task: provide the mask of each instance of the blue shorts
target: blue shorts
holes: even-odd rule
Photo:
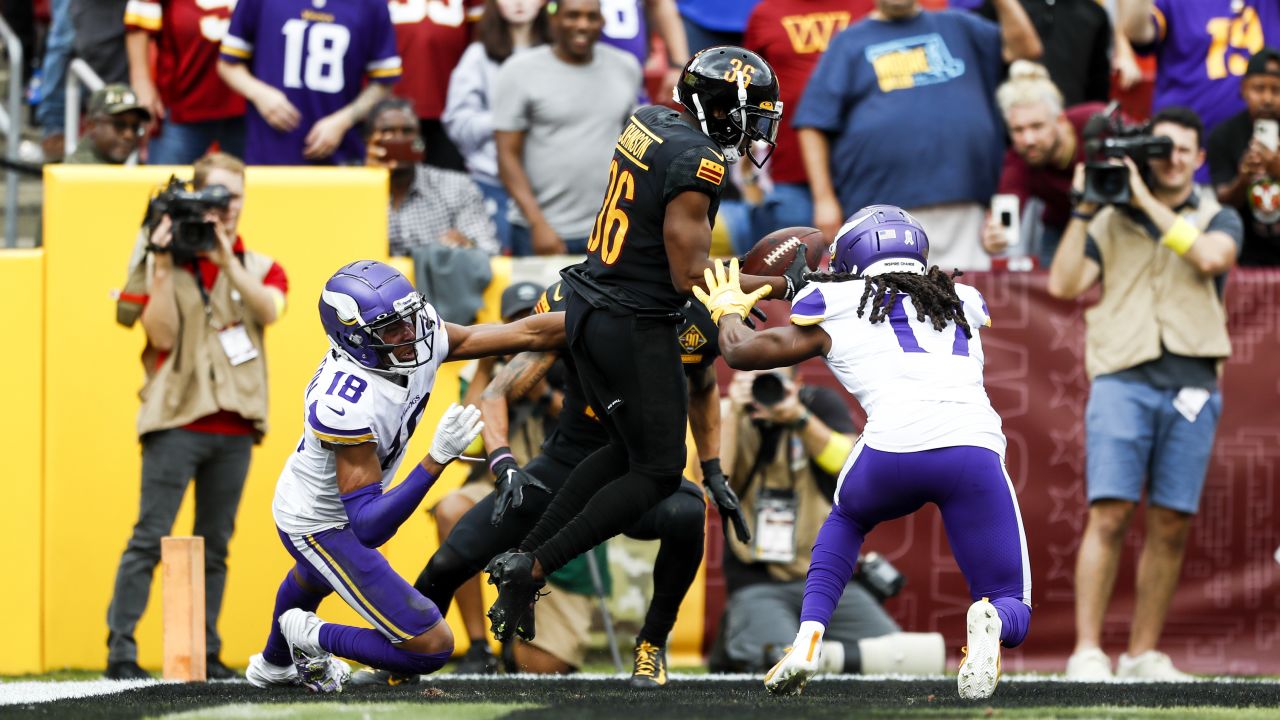
[[[351,607],[391,642],[399,643],[422,634],[441,621],[442,616],[438,608],[395,572],[381,553],[362,544],[350,529],[344,528],[303,535],[291,535],[280,531],[279,535],[309,584],[323,584],[333,589]]]
[[[1222,406],[1220,391],[1214,390],[1194,421],[1190,422],[1172,405],[1179,389],[1159,389],[1143,383],[1103,377],[1094,379],[1086,411],[1087,492],[1089,501],[1116,499],[1139,502],[1146,487],[1150,504],[1190,514],[1197,512]]]

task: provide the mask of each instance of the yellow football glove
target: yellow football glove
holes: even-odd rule
[[[704,291],[699,287],[693,286],[694,296],[708,308],[714,322],[718,323],[721,317],[726,314],[735,314],[744,319],[756,302],[770,294],[772,287],[765,285],[751,293],[745,293],[740,286],[739,273],[739,261],[733,257],[729,262],[727,274],[724,261],[714,260],[714,276],[711,269],[704,270],[704,277],[708,290]]]

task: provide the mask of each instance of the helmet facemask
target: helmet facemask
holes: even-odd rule
[[[427,311],[426,299],[419,293],[412,292],[392,303],[392,311],[380,315],[368,322],[364,322],[355,299],[343,293],[326,290],[322,293],[322,304],[332,308],[342,326],[329,339],[336,350],[355,362],[379,374],[407,376],[432,360],[434,352],[434,321]],[[398,356],[406,348],[412,348],[412,355],[404,360]]]
[[[782,114],[782,101],[775,102],[773,109],[748,102],[747,94],[748,76],[740,72],[736,78],[737,92],[737,104],[731,109],[726,109],[724,117],[718,117],[715,108],[705,108],[700,93],[693,93],[691,97],[694,113],[703,131],[721,147],[727,162],[735,163],[745,155],[758,168],[765,164],[775,149],[777,133]],[[763,157],[757,160],[752,149],[753,142],[764,142],[770,147]],[[677,88],[673,90],[673,96],[677,103],[681,102]]]
[[[387,316],[378,318],[360,328],[368,338],[365,346],[377,352],[380,359],[379,371],[399,375],[411,375],[415,370],[431,361],[434,349],[434,321],[426,314],[426,301],[421,294],[416,292],[394,302],[395,313]],[[413,350],[407,359],[399,357],[406,348]]]
[[[729,121],[740,134],[746,144],[746,155],[757,168],[762,168],[776,149],[776,138],[782,114],[782,102],[778,101],[776,110],[768,110],[752,105],[743,105],[729,113]],[[758,160],[754,154],[753,145],[758,142],[766,143],[768,148],[763,157]]]

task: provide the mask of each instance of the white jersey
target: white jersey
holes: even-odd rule
[[[382,470],[381,484],[385,489],[392,481],[402,461],[407,443],[419,424],[440,366],[449,351],[447,333],[437,315],[432,360],[411,374],[405,387],[356,363],[340,353],[329,350],[304,395],[304,432],[295,452],[289,458],[279,478],[273,503],[273,517],[280,530],[296,536],[347,525],[348,519],[339,495],[336,468],[336,453],[332,446],[374,442]]]
[[[810,283],[798,295],[791,309],[791,321],[798,325],[819,325],[831,337],[831,349],[825,360],[841,383],[859,401],[868,417],[862,438],[868,447],[887,452],[908,452],[962,445],[985,447],[1003,456],[1006,444],[998,414],[992,408],[983,383],[984,358],[979,329],[990,324],[987,307],[980,293],[973,287],[957,283],[955,287],[973,336],[966,338],[962,329],[952,322],[939,332],[928,318],[920,322],[910,297],[900,294],[886,319],[873,324],[869,320],[875,296],[869,297],[862,318],[857,313],[867,281],[855,280],[842,282]]]

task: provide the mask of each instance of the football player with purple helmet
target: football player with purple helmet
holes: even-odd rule
[[[438,425],[430,451],[394,489],[390,487],[426,406],[442,362],[534,350],[562,350],[564,343],[563,313],[544,313],[505,325],[462,326],[445,322],[402,273],[379,261],[359,261],[340,268],[326,283],[319,298],[320,319],[331,345],[305,392],[303,436],[279,477],[272,510],[281,540],[296,562],[278,590],[269,636],[263,652],[252,657],[245,676],[256,686],[299,684],[323,693],[341,690],[350,670],[336,655],[402,674],[429,674],[443,665],[453,652],[453,636],[439,609],[393,571],[378,549],[416,509],[440,473],[478,436],[482,426],[478,409],[451,405]],[[375,629],[325,623],[313,613],[323,598],[335,591]]]
[[[973,601],[967,616],[968,641],[958,678],[959,695],[971,699],[990,697],[999,679],[1001,645],[1016,646],[1024,640],[1030,621],[1030,574],[1027,548],[1016,497],[1003,463],[1006,441],[983,384],[984,355],[978,328],[989,324],[988,309],[979,291],[928,265],[929,240],[923,226],[907,212],[890,205],[873,205],[858,211],[843,225],[830,249],[830,273],[809,273],[810,284],[795,297],[788,326],[754,332],[742,322],[755,300],[738,287],[736,263],[707,276],[709,293],[696,293],[719,320],[719,345],[729,366],[739,369],[766,369],[793,365],[811,357],[823,357],[843,386],[856,398],[868,415],[864,431],[840,474],[834,507],[818,534],[806,582],[800,630],[791,650],[766,676],[765,685],[774,694],[798,694],[816,670],[823,633],[853,572],[864,538],[877,524],[913,513],[927,502],[938,505],[956,561],[969,584]]]

